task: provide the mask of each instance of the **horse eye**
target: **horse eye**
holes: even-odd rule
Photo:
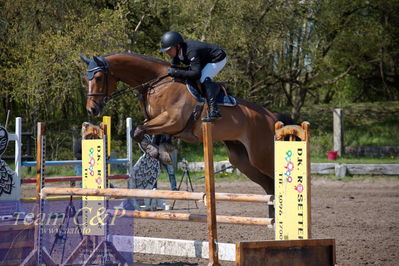
[[[95,78],[96,82],[100,82],[102,79],[102,77],[97,77]]]

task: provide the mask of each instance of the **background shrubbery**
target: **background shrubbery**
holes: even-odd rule
[[[197,39],[214,43],[226,48],[228,55],[228,64],[217,78],[228,81],[235,96],[258,103],[271,110],[288,112],[298,121],[307,120],[311,121],[313,153],[323,154],[332,147],[332,108],[344,107],[346,131],[345,145],[394,145],[398,143],[399,57],[399,2],[395,0],[322,0],[318,1],[276,0],[248,0],[161,1],[153,0],[147,1],[103,0],[99,1],[63,0],[44,1],[40,0],[0,0],[0,123],[4,124],[9,110],[8,130],[13,131],[14,117],[21,116],[24,120],[24,131],[34,131],[36,122],[43,121],[48,123],[48,156],[52,159],[72,159],[72,128],[79,128],[83,120],[98,123],[97,119],[88,117],[84,107],[86,85],[82,78],[86,66],[78,56],[104,55],[111,52],[128,51],[168,59],[159,52],[159,39],[162,33],[171,29],[179,31],[188,39]],[[110,103],[104,113],[113,117],[114,149],[123,153],[125,142],[125,117],[132,117],[136,122],[143,121],[143,116],[137,100],[132,94]],[[180,148],[187,155],[200,147],[181,144]]]

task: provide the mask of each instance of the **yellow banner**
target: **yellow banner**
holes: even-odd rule
[[[287,240],[308,239],[309,235],[308,204],[308,195],[309,191],[307,179],[308,174],[307,163],[307,146],[305,141],[275,141],[275,223],[275,240]]]
[[[97,139],[95,140],[82,140],[82,188],[88,188],[101,189],[106,188],[106,164],[105,143],[105,139]],[[104,235],[105,231],[105,222],[106,206],[104,197],[100,196],[83,196],[82,199],[83,234],[88,235]]]

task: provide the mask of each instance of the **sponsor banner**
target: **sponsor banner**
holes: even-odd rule
[[[82,188],[87,188],[102,189],[106,188],[106,166],[105,143],[105,139],[97,139],[95,140],[82,140]],[[83,231],[84,235],[104,235],[105,231],[105,225],[106,209],[105,198],[100,196],[82,196],[82,203]],[[94,224],[93,221],[97,221]]]
[[[307,179],[308,174],[307,163],[307,143],[304,141],[275,141],[275,217],[275,240],[287,240],[308,239],[309,229],[308,211],[308,195],[309,191]]]

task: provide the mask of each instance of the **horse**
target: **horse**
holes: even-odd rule
[[[195,120],[194,110],[200,110],[201,117],[205,115],[206,109],[198,109],[198,102],[187,89],[184,81],[175,79],[167,75],[170,63],[156,58],[139,54],[125,53],[118,53],[100,57],[93,56],[93,60],[81,56],[82,60],[88,64],[86,75],[88,86],[86,109],[91,115],[99,115],[108,101],[121,95],[131,89],[137,90],[143,96],[141,101],[146,120],[134,130],[133,138],[140,143],[143,139],[144,134],[169,134],[190,143],[202,142],[201,119]],[[230,163],[251,180],[261,186],[267,194],[274,195],[274,125],[280,118],[279,114],[274,113],[254,103],[241,99],[237,99],[237,105],[228,107],[222,106],[218,107],[223,118],[213,122],[212,140],[223,142],[227,148]],[[130,87],[123,90],[116,90],[118,82],[127,83]],[[153,145],[141,145],[153,150]]]

